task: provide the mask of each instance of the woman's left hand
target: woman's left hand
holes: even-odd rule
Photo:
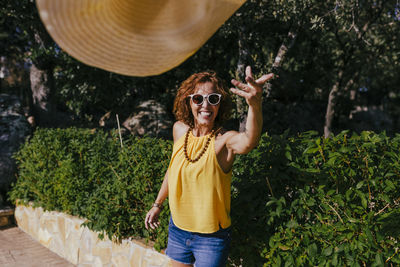
[[[246,79],[247,84],[242,83],[234,79],[231,80],[231,82],[236,88],[230,88],[231,92],[237,95],[245,98],[248,105],[253,106],[261,105],[262,99],[262,94],[263,86],[266,82],[274,77],[274,74],[270,73],[271,74],[266,74],[255,81],[250,66],[247,66],[245,71],[246,75],[245,81]]]

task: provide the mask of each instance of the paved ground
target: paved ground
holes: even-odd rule
[[[75,266],[46,248],[15,226],[5,229],[0,229],[0,266],[3,267],[43,267],[47,266],[49,267],[56,266],[67,267]]]

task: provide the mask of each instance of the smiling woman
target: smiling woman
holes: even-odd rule
[[[162,203],[168,195],[171,214],[169,229],[169,235],[166,253],[172,260],[173,266],[183,266],[210,267],[225,266],[229,251],[231,222],[230,215],[230,192],[233,162],[236,154],[244,154],[249,152],[257,145],[260,138],[262,123],[261,97],[263,84],[273,77],[272,73],[264,76],[254,81],[250,66],[246,70],[246,84],[232,80],[232,84],[238,88],[231,88],[231,92],[245,98],[249,108],[245,132],[225,131],[221,126],[224,121],[230,117],[231,100],[228,90],[221,79],[213,72],[203,72],[194,74],[182,83],[178,91],[174,104],[174,111],[177,121],[174,125],[173,132],[174,145],[169,167],[156,200],[145,219],[145,226],[154,229],[159,225],[158,217],[160,213]]]
[[[174,104],[174,113],[177,121],[181,121],[188,125],[194,125],[194,119],[193,115],[191,111],[191,102],[196,101],[197,97],[193,98],[197,89],[205,87],[209,86],[208,91],[216,93],[221,95],[219,108],[218,115],[215,119],[215,123],[220,126],[225,120],[229,119],[231,110],[231,98],[224,81],[216,76],[216,73],[212,72],[200,72],[192,75],[184,81],[178,91]],[[208,88],[203,88],[206,90]]]

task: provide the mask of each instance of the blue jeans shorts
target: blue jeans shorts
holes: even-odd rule
[[[168,243],[166,251],[167,256],[176,261],[186,264],[193,264],[197,267],[225,267],[228,256],[230,243],[231,240],[230,227],[225,229],[221,229],[214,233],[208,234],[195,233],[182,230],[175,226],[171,217],[169,225],[169,232]]]

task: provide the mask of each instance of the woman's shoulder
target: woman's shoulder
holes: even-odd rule
[[[189,128],[189,126],[183,122],[182,121],[178,121],[174,123],[173,128],[173,135],[174,143],[180,139],[187,131]]]
[[[238,132],[234,130],[229,130],[222,128],[221,128],[217,130],[216,135],[216,141],[223,142],[224,144],[226,140],[235,135],[239,133]]]

